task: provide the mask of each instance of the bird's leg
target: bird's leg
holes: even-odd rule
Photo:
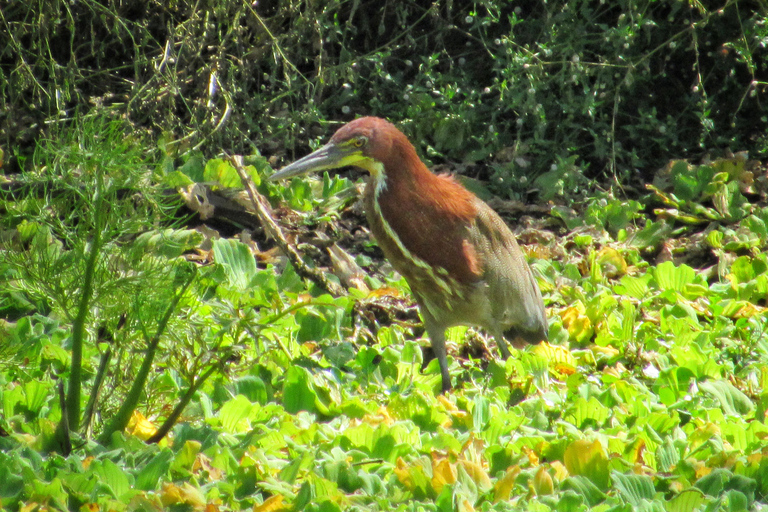
[[[501,335],[495,333],[494,337],[503,359],[507,360],[511,355],[507,345],[506,339]]]
[[[424,319],[425,328],[430,339],[432,348],[439,363],[442,379],[442,394],[450,391],[452,387],[447,362],[447,354],[445,342],[445,328],[436,325],[434,321],[425,314]]]

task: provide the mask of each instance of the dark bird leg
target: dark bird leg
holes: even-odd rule
[[[511,356],[511,354],[508,348],[506,340],[500,333],[493,333],[494,338],[501,354],[503,359],[505,360]]]
[[[445,327],[436,325],[436,323],[423,309],[424,325],[431,342],[432,349],[439,363],[442,380],[442,394],[450,391],[452,387],[447,362],[447,354],[445,342]]]

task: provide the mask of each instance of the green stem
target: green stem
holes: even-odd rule
[[[213,365],[207,369],[205,373],[192,384],[170,415],[156,433],[145,441],[149,444],[158,442],[164,438],[177,421],[184,409],[186,407],[202,384],[219,368],[219,365]]]
[[[101,248],[101,218],[102,210],[101,177],[96,180],[96,187],[93,206],[93,238],[91,242],[84,273],[83,286],[76,317],[73,322],[72,333],[72,351],[69,384],[66,401],[69,427],[69,432],[78,432],[80,423],[80,408],[82,380],[82,356],[86,321],[93,293],[93,282],[98,258]]]
[[[103,445],[109,444],[113,433],[124,430],[130,420],[131,416],[139,401],[154,360],[159,343],[168,323],[180,300],[195,278],[195,273],[191,272],[189,277],[175,296],[159,323],[154,337],[149,341],[146,354],[141,366],[135,378],[132,386],[121,407],[113,419],[99,437],[98,442]]]
[[[85,436],[88,436],[91,429],[91,425],[97,399],[106,374],[112,351],[110,346],[102,355],[100,359],[100,363],[96,374],[90,396],[83,415],[83,423]]]

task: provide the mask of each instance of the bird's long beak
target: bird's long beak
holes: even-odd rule
[[[304,174],[310,172],[337,168],[353,164],[359,155],[359,150],[339,146],[333,143],[328,143],[312,153],[290,164],[268,178],[271,181],[283,179]]]

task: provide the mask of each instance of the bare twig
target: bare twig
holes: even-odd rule
[[[260,220],[267,236],[275,240],[282,252],[287,256],[299,275],[309,279],[329,292],[332,296],[340,296],[345,294],[343,287],[327,279],[323,272],[309,267],[304,263],[294,246],[289,243],[279,227],[271,217],[267,201],[256,189],[250,177],[243,167],[240,158],[228,154],[227,159],[237,171],[252,201],[256,215]]]

